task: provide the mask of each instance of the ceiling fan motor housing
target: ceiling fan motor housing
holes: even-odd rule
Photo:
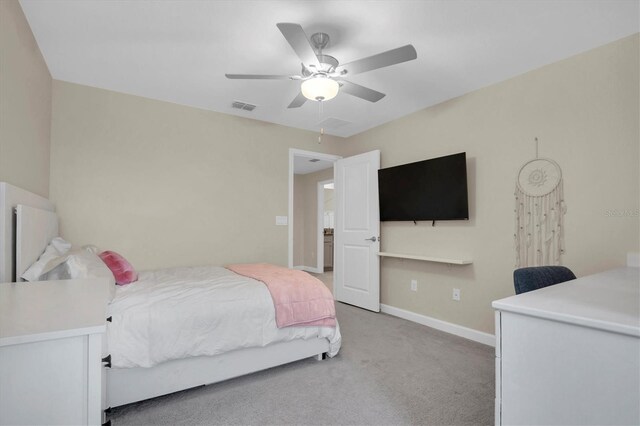
[[[339,64],[338,60],[331,56],[322,54],[322,50],[328,45],[330,39],[329,34],[319,32],[311,35],[310,42],[317,52],[316,55],[321,66],[317,68],[312,64],[306,66],[304,63],[302,73],[304,77],[309,77],[319,73],[325,74],[332,73]]]
[[[320,54],[317,57],[321,68],[317,69],[312,65],[308,67],[304,67],[303,63],[303,76],[308,77],[312,75],[320,73],[327,74],[332,73],[339,64],[338,60],[332,56]]]

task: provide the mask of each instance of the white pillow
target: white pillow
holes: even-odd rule
[[[91,252],[84,249],[78,249],[67,254],[66,264],[68,273],[71,279],[84,278],[110,278],[115,285],[115,279],[112,272],[110,270],[97,254]]]
[[[115,277],[111,271],[101,259],[97,255],[86,248],[69,251],[63,258],[63,262],[56,267],[44,276],[49,280],[66,279],[99,278],[107,278],[109,281],[110,301],[115,295]]]
[[[77,249],[70,251],[71,244],[58,237],[53,239],[43,254],[21,277],[28,281],[60,280],[69,279],[94,278],[106,278],[109,280],[110,302],[115,295],[115,277],[111,271],[95,252],[98,249],[94,246],[85,246],[81,249]]]
[[[34,281],[41,280],[44,275],[65,261],[64,255],[71,249],[71,244],[60,237],[57,237],[52,239],[42,255],[20,276],[27,281]]]

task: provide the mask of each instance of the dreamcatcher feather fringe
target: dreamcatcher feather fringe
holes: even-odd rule
[[[566,212],[566,207],[563,196],[563,183],[561,178],[554,191],[542,196],[534,196],[526,195],[516,183],[515,198],[515,207],[516,219],[515,228],[516,268],[532,266],[559,265],[561,261],[561,255],[565,252],[564,239],[564,216]]]

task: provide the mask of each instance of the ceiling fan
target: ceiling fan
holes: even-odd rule
[[[325,33],[314,33],[309,41],[301,25],[292,23],[278,23],[277,27],[300,59],[302,68],[301,75],[268,75],[246,74],[224,74],[228,79],[286,79],[302,81],[299,93],[293,100],[287,108],[297,108],[302,106],[307,99],[320,102],[329,100],[335,97],[340,90],[346,93],[371,102],[376,102],[383,98],[385,94],[351,82],[344,80],[345,76],[361,73],[416,59],[417,55],[415,48],[411,44],[341,65],[336,58],[322,53],[329,41],[329,36]]]

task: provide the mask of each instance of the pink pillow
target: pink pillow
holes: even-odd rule
[[[126,259],[116,252],[110,251],[104,251],[98,255],[113,274],[117,285],[124,285],[136,281],[138,277],[137,273],[131,264]]]

